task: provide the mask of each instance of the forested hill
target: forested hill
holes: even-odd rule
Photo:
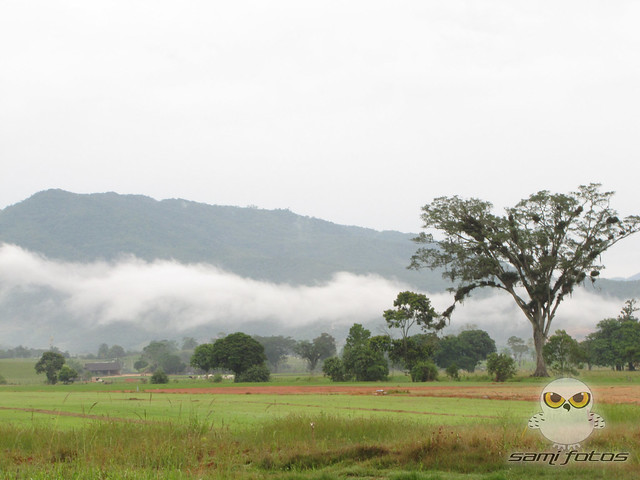
[[[442,291],[446,286],[438,273],[410,271],[406,268],[417,246],[410,239],[415,235],[388,231],[382,232],[358,227],[338,225],[330,222],[298,215],[286,210],[270,210],[208,205],[180,199],[158,201],[144,196],[111,193],[91,194],[75,194],[60,190],[49,190],[36,194],[24,201],[0,211],[0,242],[11,243],[54,259],[82,262],[97,260],[112,260],[128,254],[147,260],[172,259],[186,263],[205,262],[243,276],[267,281],[307,284],[328,279],[335,272],[346,271],[358,274],[375,273],[387,278],[395,277],[419,288]]]
[[[38,193],[19,203],[0,210],[0,242],[11,243],[51,258],[77,262],[118,259],[124,255],[133,255],[144,260],[171,259],[186,263],[209,263],[239,275],[255,279],[296,284],[310,284],[329,279],[334,272],[345,271],[360,274],[375,273],[387,278],[397,278],[416,288],[428,291],[442,291],[449,286],[438,272],[407,270],[408,261],[416,249],[412,234],[339,225],[323,220],[298,215],[287,210],[270,210],[210,205],[179,199],[157,201],[145,196],[110,193],[90,194],[76,194],[60,190],[49,190]],[[599,280],[595,286],[585,286],[594,292],[625,298],[640,297],[640,281]]]

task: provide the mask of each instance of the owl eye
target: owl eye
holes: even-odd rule
[[[549,407],[554,408],[559,408],[564,404],[565,400],[562,396],[554,392],[548,392],[544,394],[544,401]]]
[[[577,408],[582,408],[586,406],[589,402],[590,400],[590,394],[587,392],[581,392],[576,394],[569,399],[570,404],[574,407]]]

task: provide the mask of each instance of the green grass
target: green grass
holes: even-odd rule
[[[489,424],[507,418],[531,417],[537,408],[531,402],[515,401],[510,402],[478,399],[427,397],[356,395],[325,395],[313,394],[299,395],[227,394],[221,395],[156,393],[152,390],[130,393],[102,391],[63,391],[51,386],[49,391],[9,391],[0,388],[0,421],[29,424],[32,415],[43,416],[42,410],[49,410],[56,419],[58,429],[76,425],[82,420],[77,417],[56,415],[60,412],[89,416],[87,422],[96,416],[106,419],[149,421],[180,421],[193,416],[237,428],[251,426],[257,422],[292,413],[314,415],[337,415],[353,418],[359,417],[407,419],[423,424],[436,423],[451,425],[476,424]],[[18,410],[27,408],[30,412]]]
[[[42,383],[43,380],[42,375],[37,375],[34,368],[37,361],[37,359],[26,358],[28,359],[0,359],[0,373],[6,380],[9,384],[29,384]]]
[[[549,451],[550,447],[540,433],[526,429],[528,417],[540,410],[537,402],[406,396],[400,393],[410,385],[406,376],[397,376],[383,385],[389,390],[397,385],[399,394],[386,396],[309,394],[301,395],[158,393],[157,388],[187,388],[208,387],[225,389],[238,384],[228,383],[216,384],[184,378],[166,385],[134,384],[115,379],[113,384],[46,385],[28,371],[29,361],[0,361],[23,384],[0,386],[0,465],[0,478],[157,479],[227,478],[325,480],[347,478],[409,480],[461,479],[466,480],[499,480],[636,478],[640,448],[640,406],[597,404],[596,411],[605,417],[608,427],[593,434],[585,448],[601,451],[631,451],[632,460],[622,465],[551,468],[547,466],[511,466],[505,461],[511,451]],[[591,385],[619,386],[640,383],[639,372],[616,372],[600,370],[581,374],[581,379]],[[326,385],[331,382],[321,376],[287,375],[275,377],[276,385]],[[442,381],[438,385],[487,386],[480,372],[460,382]],[[549,381],[521,375],[514,383],[541,386]],[[359,383],[373,390],[383,384]]]

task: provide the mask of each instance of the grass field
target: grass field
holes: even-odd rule
[[[446,479],[484,480],[558,478],[562,479],[637,478],[640,467],[640,398],[626,397],[624,403],[596,402],[594,409],[607,420],[607,428],[594,432],[583,446],[583,452],[630,452],[627,462],[575,462],[564,467],[539,464],[509,464],[509,455],[514,452],[548,452],[554,449],[540,433],[526,428],[528,419],[540,410],[537,400],[494,400],[491,393],[506,387],[483,381],[481,375],[462,382],[436,382],[437,387],[450,387],[444,396],[429,396],[427,392],[411,393],[413,385],[400,376],[382,384],[348,384],[368,387],[355,393],[286,393],[288,387],[303,385],[325,389],[330,384],[326,379],[286,375],[271,383],[283,394],[263,393],[245,388],[246,393],[236,393],[238,384],[197,382],[186,379],[160,386],[115,380],[110,384],[44,385],[27,376],[22,384],[0,386],[0,477],[5,478],[164,478],[335,479],[348,478],[409,480]],[[586,371],[580,378],[601,393],[640,385],[640,376],[635,372]],[[506,386],[513,394],[540,389],[548,382],[522,377]],[[0,371],[7,379],[20,377],[20,362],[0,361]],[[187,393],[160,393],[157,387],[179,389]],[[466,387],[476,398],[456,397]],[[205,393],[195,393],[204,385],[215,390]],[[373,395],[378,389],[384,389],[387,395]]]

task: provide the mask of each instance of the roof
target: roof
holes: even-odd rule
[[[86,363],[84,366],[86,370],[93,371],[113,371],[120,370],[123,366],[118,362],[96,362],[94,363]]]

